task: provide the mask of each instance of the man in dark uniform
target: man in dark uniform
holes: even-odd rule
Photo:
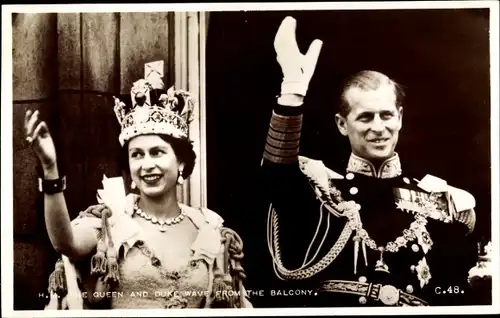
[[[299,146],[302,123],[303,101],[321,49],[322,42],[315,39],[305,56],[298,50],[295,35],[296,21],[288,16],[279,28],[275,40],[277,58],[284,75],[280,97],[271,118],[262,166],[271,203],[268,218],[268,241],[277,282],[273,286],[276,306],[314,306],[318,307],[464,305],[468,303],[472,295],[467,280],[468,271],[476,262],[476,247],[469,235],[475,224],[475,198],[465,191],[452,187],[440,178],[428,175],[421,179],[403,173],[401,162],[395,149],[402,124],[404,94],[400,86],[385,75],[374,71],[362,71],[346,81],[341,100],[341,109],[334,119],[339,131],[349,139],[352,151],[345,175],[329,170],[321,161],[299,156]]]

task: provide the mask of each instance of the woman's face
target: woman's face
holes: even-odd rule
[[[157,135],[141,135],[130,140],[128,147],[129,166],[132,180],[133,180],[141,194],[151,197],[158,197],[164,195],[173,189],[174,191],[179,173],[179,169],[183,169],[184,164],[180,163],[170,144]]]

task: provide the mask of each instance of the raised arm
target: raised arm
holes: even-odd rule
[[[319,218],[319,206],[313,189],[299,167],[299,152],[303,115],[303,102],[318,59],[322,44],[320,40],[313,41],[305,55],[299,51],[295,36],[296,20],[288,16],[283,20],[276,34],[274,45],[277,56],[277,60],[281,67],[283,74],[283,78],[280,95],[273,110],[268,130],[262,164],[263,182],[267,199],[270,204],[270,211],[276,211],[268,215],[268,244],[272,245],[279,239],[279,249],[275,245],[272,249],[281,251],[281,255],[272,255],[282,260],[285,267],[295,269],[302,265],[309,243],[315,232]],[[270,232],[279,233],[277,238]]]
[[[278,99],[278,104],[273,111],[265,147],[264,157],[264,161],[277,164],[293,164],[297,162],[299,150],[300,137],[302,125],[302,105],[307,92],[308,86],[314,72],[322,45],[320,40],[313,41],[308,51],[304,56],[300,51],[297,44],[295,32],[296,28],[296,20],[291,17],[286,17],[281,24],[278,30],[275,38],[274,45],[277,56],[277,60],[281,67],[283,75],[283,79],[281,87],[281,93]]]
[[[50,240],[55,250],[73,259],[81,259],[87,256],[93,251],[97,244],[97,235],[94,229],[84,226],[72,227],[63,192],[65,184],[59,173],[57,165],[55,146],[46,123],[39,120],[39,110],[33,111],[27,110],[25,117],[25,126],[26,139],[31,145],[41,163],[43,174],[44,208],[44,216],[47,229]]]

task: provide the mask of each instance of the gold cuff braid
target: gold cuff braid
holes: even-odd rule
[[[273,111],[265,147],[264,158],[275,163],[291,163],[296,162],[299,150],[303,115],[286,116],[278,114]]]

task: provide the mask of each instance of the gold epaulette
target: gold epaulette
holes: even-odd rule
[[[308,179],[315,192],[316,196],[321,202],[326,203],[327,207],[334,215],[339,216],[331,209],[334,205],[331,194],[338,199],[341,197],[340,191],[336,189],[332,182],[333,180],[345,179],[342,175],[333,171],[325,166],[322,161],[308,158],[303,156],[299,156],[299,166],[302,172]]]
[[[476,219],[475,211],[474,210],[476,203],[474,196],[465,190],[451,186],[444,180],[428,174],[418,183],[418,187],[428,192],[445,192],[449,193],[450,200],[449,205],[454,212],[453,219],[467,226],[470,233],[474,230]]]

